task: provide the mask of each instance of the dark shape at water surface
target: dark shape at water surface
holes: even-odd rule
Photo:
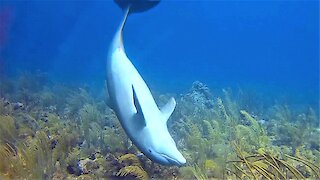
[[[130,13],[133,13],[146,11],[152,8],[157,5],[160,1],[161,0],[113,0],[123,9],[129,8],[127,7],[130,6]]]

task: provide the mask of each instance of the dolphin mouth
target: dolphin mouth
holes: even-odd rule
[[[167,161],[168,159],[168,163],[169,162],[176,165],[181,166],[185,164],[184,162],[181,162],[173,158],[168,156],[168,155],[160,153],[161,157],[162,155]]]

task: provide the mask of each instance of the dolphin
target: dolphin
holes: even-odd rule
[[[122,32],[129,13],[145,11],[156,5],[159,1],[136,0],[116,0],[117,4],[124,9],[124,14],[123,19],[114,37],[108,52],[107,65],[107,87],[112,106],[113,109],[127,135],[143,154],[153,161],[163,165],[182,165],[186,163],[186,160],[176,147],[176,144],[170,134],[167,127],[167,121],[173,112],[177,102],[172,97],[166,105],[159,109],[147,85],[137,70],[127,56],[123,45]]]

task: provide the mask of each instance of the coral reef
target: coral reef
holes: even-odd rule
[[[205,84],[198,81],[194,82],[190,91],[177,98],[177,107],[168,124],[168,128],[179,148],[188,161],[184,167],[167,167],[154,163],[141,154],[128,138],[112,110],[107,106],[108,102],[103,101],[87,88],[77,88],[50,82],[44,73],[24,73],[16,79],[2,78],[0,85],[0,179],[112,179],[116,178],[135,179],[271,179],[303,178],[319,179],[320,147],[319,113],[316,107],[306,106],[304,112],[288,105],[275,103],[271,106],[266,106],[256,101],[263,99],[254,93],[241,90],[237,93],[233,93],[231,89],[224,89],[213,94]],[[171,95],[159,95],[157,101],[161,106]]]
[[[197,81],[193,83],[190,92],[183,96],[181,100],[184,101],[190,101],[195,107],[206,108],[212,108],[214,103],[213,100],[213,96],[208,87],[204,84],[198,81]]]

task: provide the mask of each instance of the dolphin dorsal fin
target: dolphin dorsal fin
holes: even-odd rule
[[[146,124],[143,112],[141,107],[141,103],[140,105],[139,100],[136,93],[134,89],[134,87],[132,84],[133,96],[134,105],[137,111],[135,115],[135,119],[139,122],[135,122],[139,125],[141,126],[139,127],[145,127],[146,125]]]
[[[176,102],[174,98],[172,96],[169,101],[168,101],[166,105],[163,106],[160,110],[163,115],[165,117],[165,121],[166,123],[173,112],[175,108],[176,104]]]

